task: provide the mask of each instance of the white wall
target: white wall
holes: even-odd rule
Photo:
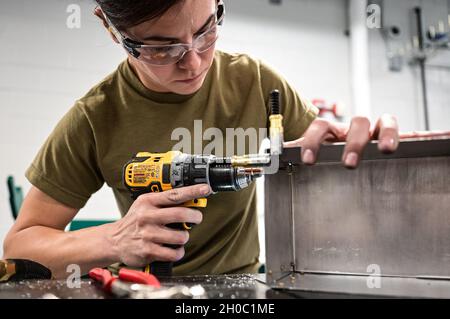
[[[26,193],[30,186],[24,176],[24,172],[40,147],[59,119],[72,106],[73,102],[114,69],[125,58],[122,49],[113,43],[104,29],[92,14],[93,1],[44,0],[40,1],[22,0],[5,0],[0,2],[0,145],[2,149],[0,160],[0,243],[13,222],[11,217],[5,180],[8,174],[13,174]],[[349,38],[344,35],[347,11],[344,0],[283,0],[283,6],[269,5],[269,0],[225,0],[227,5],[227,16],[218,47],[230,51],[246,52],[262,58],[279,70],[302,94],[309,98],[324,98],[330,102],[341,101],[351,109]],[[370,33],[371,45],[371,68],[373,116],[386,112],[398,114],[403,129],[421,129],[420,98],[418,94],[418,82],[412,69],[407,68],[399,75],[387,71],[384,46],[376,30]],[[449,110],[449,71],[436,70],[430,77],[433,92],[431,117],[434,128],[449,128],[448,121],[440,116]],[[108,189],[104,188],[97,193],[80,213],[80,217],[91,218],[113,218],[119,215],[114,200]],[[66,25],[68,4],[79,4],[81,8],[81,29],[69,29]],[[410,0],[395,0],[402,3]],[[404,10],[398,9],[399,16]]]
[[[376,30],[370,30],[369,34],[371,79],[372,102],[373,110],[372,116],[376,117],[384,113],[392,113],[398,115],[401,130],[412,130],[425,129],[419,68],[406,64],[402,71],[397,73],[389,71],[386,47],[380,32]],[[402,47],[406,51],[408,43],[416,33],[416,29],[413,17],[413,7],[418,5],[422,6],[424,18],[424,26],[433,25],[437,26],[439,20],[444,21],[447,31],[449,30],[448,21],[448,15],[450,11],[448,0],[384,0],[383,17],[385,27],[395,25],[401,28],[401,33],[398,39],[390,44],[396,47]],[[440,52],[427,63],[428,67],[426,67],[428,92],[430,130],[450,130],[450,50]],[[432,68],[431,65],[446,65],[448,68]]]
[[[48,0],[39,2],[28,0],[0,1],[0,143],[2,149],[0,161],[0,243],[13,223],[11,216],[6,185],[6,175],[11,174],[15,176],[17,184],[22,185],[26,194],[30,185],[23,175],[26,169],[57,122],[79,97],[114,69],[123,58],[122,50],[113,44],[106,32],[91,13],[93,8],[90,1],[76,1]],[[118,215],[114,201],[106,189],[102,189],[80,214],[85,215],[112,217]],[[66,25],[67,14],[66,9],[71,2],[81,4],[81,29],[69,29]]]
[[[310,99],[321,98],[334,102],[338,100],[349,107],[351,102],[350,79],[350,64],[348,38],[343,34],[346,27],[346,9],[344,0],[283,0],[281,6],[271,5],[268,0],[227,0],[227,16],[219,46],[229,51],[247,52],[268,62],[283,74],[299,92]]]

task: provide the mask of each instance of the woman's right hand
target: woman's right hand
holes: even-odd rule
[[[129,209],[128,213],[121,219],[111,225],[109,234],[113,247],[113,251],[120,261],[131,267],[142,267],[154,261],[179,261],[184,255],[184,245],[189,241],[189,233],[185,230],[178,230],[165,226],[174,223],[186,223],[199,224],[202,220],[202,214],[199,210],[178,206],[187,201],[207,196],[212,192],[208,184],[200,184],[191,186],[173,189],[165,192],[143,194],[138,197]],[[178,248],[171,248],[166,245],[173,245]]]

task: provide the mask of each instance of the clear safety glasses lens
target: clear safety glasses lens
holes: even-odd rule
[[[155,65],[168,65],[173,64],[181,60],[188,51],[193,50],[198,53],[202,53],[211,48],[218,38],[219,27],[218,23],[204,33],[195,38],[192,45],[181,44],[177,44],[160,46],[144,45],[142,47],[134,49],[139,53],[138,59],[140,59],[147,63]]]

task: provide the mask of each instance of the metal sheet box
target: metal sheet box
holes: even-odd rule
[[[271,287],[304,291],[333,292],[366,295],[413,297],[450,297],[450,139],[443,138],[432,140],[416,140],[402,141],[396,154],[385,155],[378,152],[376,142],[368,145],[358,169],[350,170],[343,167],[340,161],[344,145],[336,144],[323,146],[318,157],[318,163],[313,166],[306,166],[300,162],[300,149],[286,149],[280,160],[280,172],[265,176],[266,278]]]

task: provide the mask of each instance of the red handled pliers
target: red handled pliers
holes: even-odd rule
[[[154,275],[135,270],[129,269],[124,268],[120,269],[118,277],[113,276],[110,271],[100,268],[95,268],[89,271],[89,276],[96,281],[102,283],[103,289],[107,292],[116,294],[118,290],[123,291],[125,282],[129,285],[132,284],[140,284],[157,288],[162,287],[159,281]]]

